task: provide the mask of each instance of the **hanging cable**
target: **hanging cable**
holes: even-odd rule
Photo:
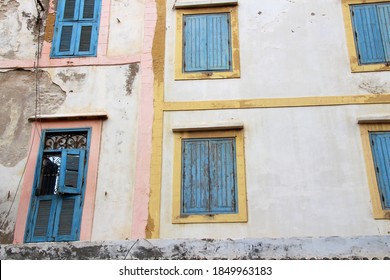
[[[37,50],[36,50],[34,66],[35,72],[35,105],[34,116],[36,121],[40,112],[40,105],[39,82],[39,68],[40,46],[41,25],[42,21],[40,13],[45,9],[40,1],[41,0],[36,0],[41,8],[41,10],[39,10],[36,4],[37,12],[37,16],[36,23],[38,31],[37,34]],[[26,161],[16,189],[15,194],[13,198],[10,206],[6,214],[2,223],[1,222],[0,230],[2,230],[9,216],[16,199],[18,193],[23,179],[32,150],[32,146],[34,142],[36,133],[41,137],[40,133],[38,129],[37,125],[35,125],[35,131],[33,131],[33,134],[30,147],[29,148]]]

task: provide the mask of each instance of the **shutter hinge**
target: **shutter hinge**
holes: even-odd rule
[[[371,140],[372,146],[374,146],[374,142],[375,141]]]
[[[379,170],[379,169],[380,168],[376,167],[376,172],[379,173],[380,173]]]
[[[353,15],[351,16],[354,16],[354,12],[353,9],[351,14]]]

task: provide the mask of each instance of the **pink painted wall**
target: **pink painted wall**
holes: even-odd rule
[[[152,141],[153,108],[154,86],[154,80],[152,50],[154,36],[157,19],[157,9],[155,0],[145,0],[144,32],[143,53],[141,59],[141,93],[139,107],[138,142],[136,176],[134,195],[133,213],[132,222],[132,238],[145,238],[145,231],[148,220],[148,210],[150,187],[150,171],[151,163]]]
[[[100,146],[100,142],[102,126],[102,120],[89,120],[87,121],[74,121],[38,122],[34,122],[32,126],[32,136],[30,141],[31,151],[27,160],[26,168],[21,187],[21,194],[15,227],[14,238],[14,243],[23,243],[24,236],[31,197],[37,159],[39,152],[40,140],[40,136],[43,129],[57,129],[80,128],[92,128],[91,143],[88,161],[88,166],[85,196],[81,223],[80,240],[86,241],[91,240],[93,217],[95,204],[95,200]]]

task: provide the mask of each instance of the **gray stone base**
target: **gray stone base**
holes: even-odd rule
[[[162,259],[184,260],[195,259],[264,259],[268,260],[277,259],[384,259],[390,259],[390,236],[363,236],[359,237],[335,237],[313,238],[284,238],[272,239],[268,238],[250,239],[226,239],[222,240],[210,239],[192,239],[170,240],[159,239],[149,240],[142,239],[136,240],[112,241],[40,243],[13,245],[0,245],[0,259],[58,259],[87,260],[110,259],[120,260],[129,259],[147,260]]]

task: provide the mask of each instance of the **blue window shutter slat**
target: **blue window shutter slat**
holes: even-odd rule
[[[185,44],[184,49],[184,72],[198,71],[202,71],[207,70],[207,32],[206,34],[207,26],[207,19],[206,15],[198,15],[194,16],[193,15],[189,16],[185,16],[184,21],[185,21],[184,40]]]
[[[59,199],[59,203],[57,205],[55,221],[53,235],[56,241],[73,241],[78,239],[80,223],[81,218],[81,214],[80,195],[73,196],[64,196]]]
[[[390,4],[384,4],[382,5],[378,5],[377,10],[378,10],[378,14],[381,33],[382,37],[382,41],[385,54],[385,60],[386,62],[390,62]]]
[[[80,17],[82,19],[95,19],[96,17],[96,1],[98,0],[83,0],[81,4]]]
[[[372,143],[372,147],[374,163],[380,196],[383,208],[390,209],[390,133],[371,133],[370,135]]]
[[[375,63],[379,63],[384,61],[385,57],[381,35],[378,16],[377,12],[376,5],[366,5],[360,5],[352,6],[353,23],[356,34],[356,38],[357,49],[359,56],[359,62],[362,64]]]
[[[230,37],[230,28],[228,20],[230,16],[227,14],[215,14],[207,16],[207,32],[208,66],[208,70],[230,70],[230,43],[229,45]]]
[[[209,189],[209,174],[208,151],[208,140],[183,140],[183,166],[182,175],[183,181],[182,186],[183,194],[182,198],[183,206],[182,212],[185,214],[191,214],[203,213],[209,211],[209,196],[210,198]]]
[[[74,43],[76,35],[76,28],[75,30],[76,25],[73,23],[61,23],[63,24],[59,24],[58,35],[59,36],[58,41],[58,54],[68,54],[70,55],[74,53]]]
[[[54,241],[50,238],[52,235],[52,231],[54,219],[56,199],[54,195],[48,195],[46,196],[40,196],[36,197],[33,218],[33,220],[29,228],[29,235],[27,238],[27,242],[37,242]]]
[[[60,193],[71,194],[80,194],[82,189],[84,177],[85,154],[85,150],[79,149],[81,150],[64,150],[62,156],[61,172],[60,176],[59,191]]]
[[[235,150],[234,139],[216,139],[214,140],[210,140],[210,176],[211,180],[210,184],[211,198],[211,212],[230,212],[236,212],[236,180],[235,175],[236,171],[235,158]]]

